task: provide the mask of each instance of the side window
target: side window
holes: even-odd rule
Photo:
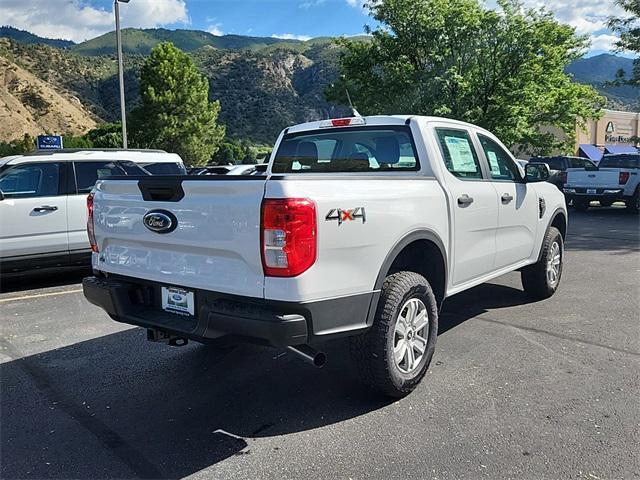
[[[572,158],[568,161],[570,162],[570,167],[573,168],[591,168],[594,166],[593,165],[589,160],[581,158]]]
[[[6,169],[0,178],[0,189],[7,198],[29,198],[51,196],[55,196],[59,194],[59,188],[61,172],[61,165],[58,163],[27,163]]]
[[[519,169],[509,154],[493,140],[481,134],[477,134],[489,164],[491,177],[493,180],[516,181],[520,179]]]
[[[98,179],[102,179],[115,175],[123,175],[124,173],[122,169],[113,162],[107,161],[97,161],[95,162],[74,162],[74,165],[76,177],[76,187],[77,193],[89,193]]]
[[[482,172],[479,161],[468,132],[463,130],[440,128],[436,128],[436,132],[445,163],[447,169],[455,176],[463,180],[468,179],[482,179]]]

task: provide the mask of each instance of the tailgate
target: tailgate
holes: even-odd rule
[[[94,256],[94,267],[102,271],[160,282],[164,284],[196,288],[262,298],[264,280],[260,252],[260,208],[264,190],[265,177],[236,177],[232,180],[223,176],[191,177],[158,177],[98,181],[94,199],[94,222],[99,254]],[[152,231],[142,219],[153,209],[165,214],[176,224],[164,232]],[[146,223],[157,228],[149,214]]]
[[[580,169],[567,169],[567,178],[566,185],[572,187],[618,187],[619,175],[619,171],[603,169],[597,171]]]

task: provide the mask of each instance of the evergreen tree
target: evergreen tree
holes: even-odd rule
[[[209,102],[209,86],[205,77],[199,73],[189,56],[168,42],[156,45],[142,68],[140,82],[141,103],[131,114],[131,137],[136,146],[144,148],[158,148],[179,154],[188,165],[203,165],[207,163],[218,148],[224,136],[224,127],[216,124],[220,106],[219,101]]]

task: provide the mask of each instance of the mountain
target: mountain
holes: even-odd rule
[[[581,58],[576,60],[567,67],[566,71],[573,76],[574,80],[578,82],[593,85],[603,95],[608,98],[608,107],[613,109],[630,110],[638,111],[640,108],[640,101],[638,89],[630,86],[613,86],[606,84],[615,78],[617,71],[622,70],[626,72],[628,77],[631,73],[633,65],[633,59],[609,54],[601,54],[596,56]]]
[[[77,135],[96,127],[98,118],[94,116],[83,106],[81,101],[70,92],[59,89],[13,61],[10,55],[3,54],[6,40],[0,38],[0,116],[3,120],[0,124],[0,140],[11,140],[20,138],[27,133],[33,136],[44,133],[65,133]]]
[[[58,48],[67,48],[76,44],[72,41],[68,40],[44,38],[23,30],[18,29],[10,26],[0,26],[0,37],[8,38],[28,44],[43,44]]]
[[[198,49],[206,46],[221,49],[243,49],[256,50],[279,43],[299,43],[295,40],[286,40],[268,37],[256,37],[233,35],[216,36],[208,32],[196,30],[169,30],[160,28],[152,29],[142,29],[126,28],[121,31],[123,54],[133,54],[148,55],[153,47],[161,42],[170,41],[178,48],[187,52],[193,52]],[[100,36],[75,45],[72,50],[78,54],[90,56],[116,54],[116,41],[115,32],[110,32]]]
[[[576,60],[569,65],[566,71],[574,76],[576,80],[582,83],[588,83],[592,84],[603,83],[614,78],[617,71],[621,69],[631,73],[633,63],[633,59],[609,54],[602,54],[594,56],[581,58]]]
[[[227,136],[270,145],[286,125],[347,114],[346,108],[330,104],[324,97],[324,89],[337,78],[339,50],[331,38],[316,38],[305,41],[231,35],[215,36],[203,31],[154,29],[124,29],[123,35],[125,74],[125,94],[128,111],[134,108],[139,100],[139,71],[152,47],[162,41],[171,41],[190,55],[199,69],[209,80],[211,100],[219,99],[221,103],[220,121],[227,126]],[[0,40],[0,56],[33,76],[32,82],[41,81],[64,98],[71,99],[92,119],[116,122],[119,118],[119,98],[114,32],[87,41],[62,48],[56,48],[41,42],[24,42],[13,39],[15,32],[10,31],[11,39]],[[629,69],[632,60],[605,54],[575,61],[566,70],[579,82],[592,84],[608,98],[608,108],[638,109],[638,90],[627,87],[612,87],[605,84],[613,79],[618,68]],[[360,41],[368,41],[368,37],[362,36]],[[6,139],[4,131],[0,140]]]

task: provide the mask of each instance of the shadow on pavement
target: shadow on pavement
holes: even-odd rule
[[[300,432],[356,417],[390,404],[390,400],[375,395],[359,383],[350,369],[343,346],[328,345],[329,363],[324,369],[316,369],[279,350],[244,345],[222,352],[195,343],[179,349],[146,342],[144,330],[135,328],[10,362],[0,365],[2,383],[1,400],[2,478],[93,478],[100,477],[181,478],[210,466],[235,454],[251,454],[251,438]],[[7,342],[1,342],[4,354],[12,348]],[[98,443],[104,448],[93,448],[87,455],[87,448]]]
[[[82,283],[82,278],[91,274],[91,267],[63,267],[56,269],[49,269],[32,271],[0,276],[0,293],[18,292],[28,290],[44,288],[58,287]]]
[[[614,254],[623,254],[640,252],[640,216],[630,213],[623,207],[605,207],[594,207],[585,212],[578,212],[569,208],[569,225],[566,246],[566,250],[589,250],[608,251]]]
[[[2,341],[3,352],[15,359],[0,366],[3,387],[1,392],[0,435],[2,442],[2,478],[90,478],[101,477],[180,478],[204,469],[231,456],[250,454],[252,438],[302,432],[361,416],[392,403],[360,384],[349,362],[346,339],[327,344],[328,365],[322,369],[315,369],[284,351],[244,345],[228,350],[217,350],[192,343],[180,349],[146,342],[144,329],[133,328],[128,330],[23,358],[6,341]],[[441,334],[487,309],[507,307],[528,301],[521,290],[487,283],[447,301],[441,322]],[[90,447],[100,443],[103,448]]]
[[[327,345],[328,365],[320,371],[279,350],[244,345],[231,350],[216,350],[192,343],[180,349],[146,342],[144,329],[133,328],[23,358],[10,343],[0,338],[1,352],[11,359],[0,365],[1,390],[0,437],[3,446],[0,478],[183,478],[235,455],[252,455],[253,439],[299,433],[355,418],[389,405],[392,401],[380,397],[359,383],[349,361],[345,339]],[[583,213],[571,212],[568,250],[609,250],[619,253],[638,251],[638,218],[623,212],[605,209]],[[529,300],[521,289],[495,284],[484,284],[446,300],[440,323],[440,333],[444,334],[465,321],[489,310],[527,304]],[[84,272],[76,277],[62,277],[63,281],[80,279]],[[292,437],[291,441],[305,442],[305,437]]]

